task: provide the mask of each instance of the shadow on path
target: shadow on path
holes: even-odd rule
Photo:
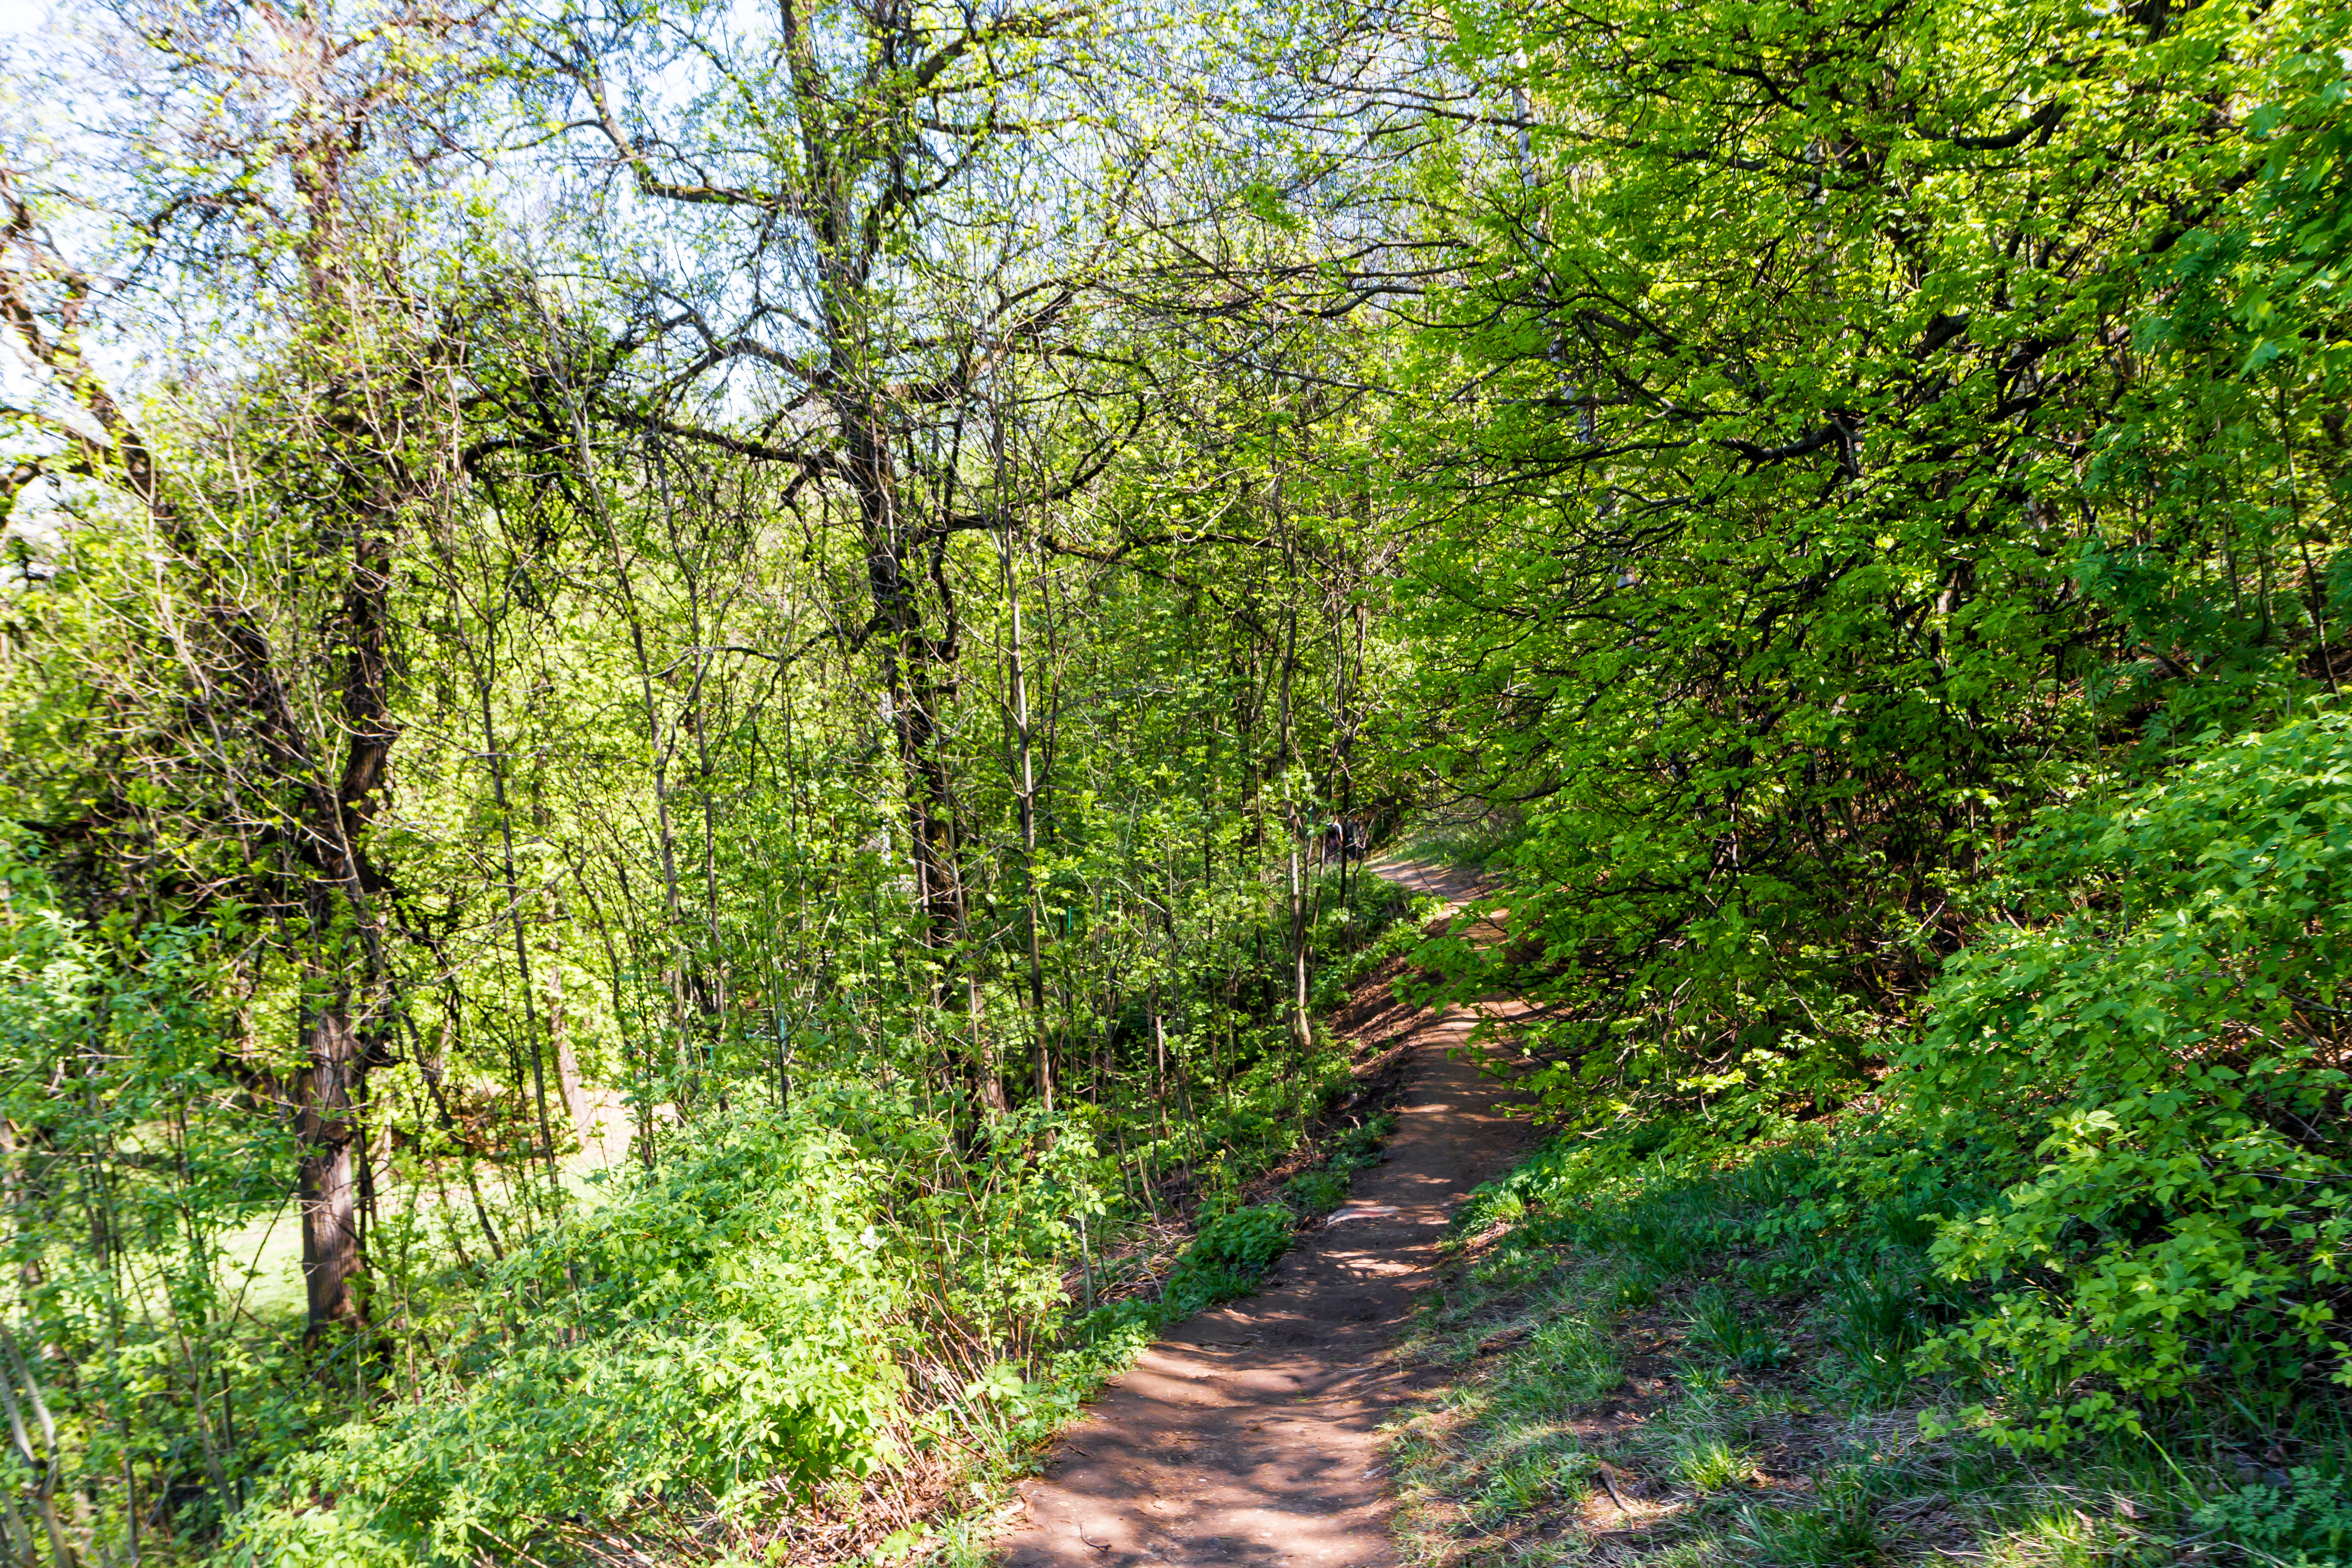
[[[1057,1444],[1044,1477],[1023,1484],[1028,1521],[1003,1542],[1005,1568],[1199,1563],[1370,1568],[1397,1562],[1387,1524],[1389,1500],[1380,1466],[1379,1424],[1418,1384],[1389,1353],[1437,1258],[1437,1242],[1454,1206],[1475,1185],[1507,1168],[1537,1141],[1530,1126],[1511,1114],[1509,1089],[1449,1055],[1479,1019],[1468,1008],[1417,1014],[1408,1026],[1409,1076],[1384,1164],[1358,1175],[1341,1214],[1301,1237],[1255,1297],[1192,1318],[1151,1348]],[[1379,862],[1378,873],[1457,903],[1475,889],[1445,868]]]

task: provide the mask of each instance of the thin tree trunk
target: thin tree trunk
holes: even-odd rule
[[[485,748],[493,786],[493,804],[499,824],[503,882],[519,982],[522,992],[531,1076],[531,1089],[544,1163],[551,1190],[559,1181],[548,1105],[542,1049],[534,998],[535,990],[525,930],[511,827],[511,815],[505,779],[505,757],[499,745],[494,725],[490,685],[492,671],[486,668],[476,670]]]
[[[1302,857],[1303,826],[1289,774],[1296,763],[1293,700],[1297,627],[1296,570],[1289,572],[1286,634],[1280,677],[1277,737],[1279,775],[1284,781],[1285,819],[1288,843],[1290,999],[1288,1026],[1297,1059],[1303,1065],[1313,1047],[1308,1011],[1307,900]],[[1291,553],[1286,547],[1286,564]]]
[[[1036,879],[1036,822],[1034,753],[1024,661],[1022,610],[1010,540],[1000,532],[999,541],[1005,595],[1010,612],[1009,699],[1017,752],[1017,805],[1019,831],[1022,844],[1028,1009],[1034,1056],[1034,1089],[1040,1105],[1050,1113],[1054,1107],[1054,1083],[1045,1028],[1039,896]]]

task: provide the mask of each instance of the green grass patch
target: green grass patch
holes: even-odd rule
[[[1408,1353],[1452,1372],[1442,1393],[1392,1426],[1400,1545],[1417,1568],[1602,1560],[1634,1568],[1705,1564],[1813,1565],[1950,1562],[2024,1565],[2182,1563],[2332,1568],[2352,1564],[2352,1493],[2341,1419],[2323,1404],[2251,1433],[2231,1411],[2182,1402],[2156,1408],[2147,1430],[2089,1432],[2061,1445],[2015,1442],[1996,1420],[1962,1421],[1959,1412],[2010,1398],[2000,1363],[1958,1367],[1925,1352],[1987,1302],[1934,1268],[1932,1216],[1952,1189],[1931,1173],[1839,1206],[1819,1201],[1837,1139],[1732,1156],[1637,1154],[1625,1133],[1562,1141],[1470,1200],[1456,1219],[1447,1277],[1426,1306]]]

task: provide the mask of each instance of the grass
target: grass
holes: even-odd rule
[[[1765,1221],[1788,1210],[1769,1155],[1737,1173],[1650,1163],[1639,1176],[1577,1191],[1515,1179],[1478,1194],[1457,1219],[1448,1274],[1425,1308],[1407,1353],[1449,1373],[1442,1391],[1391,1425],[1400,1547],[1415,1568],[1481,1568],[1592,1562],[1634,1568],[1819,1568],[1918,1563],[2045,1568],[2197,1563],[2229,1568],[2352,1568],[2352,1443],[2319,1412],[2258,1436],[2185,1404],[2161,1431],[2036,1453],[2004,1448],[1948,1413],[1996,1394],[1949,1372],[1924,1373],[1913,1353],[1964,1305],[1925,1257],[1928,1230],[1898,1195],[1831,1236]]]
[[[1726,1440],[1720,1434],[1708,1433],[1695,1436],[1682,1444],[1673,1461],[1673,1470],[1677,1480],[1696,1496],[1705,1497],[1749,1484],[1757,1474],[1754,1457]]]
[[[1493,814],[1435,825],[1420,833],[1402,850],[1406,858],[1440,864],[1456,870],[1475,872],[1484,869],[1489,858],[1513,842],[1523,829],[1514,814]]]
[[[1780,1365],[1787,1357],[1787,1350],[1769,1330],[1755,1322],[1720,1289],[1702,1289],[1694,1299],[1687,1333],[1691,1342],[1706,1350],[1725,1365],[1750,1372],[1762,1371]]]

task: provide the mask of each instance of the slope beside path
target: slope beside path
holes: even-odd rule
[[[1509,1089],[1450,1055],[1479,1019],[1469,1008],[1404,1016],[1409,1067],[1385,1163],[1358,1176],[1341,1210],[1300,1238],[1254,1297],[1192,1317],[1151,1347],[1057,1443],[1043,1477],[1022,1484],[1027,1520],[1003,1542],[1005,1568],[1124,1568],[1183,1563],[1374,1568],[1397,1562],[1387,1524],[1389,1491],[1380,1468],[1380,1422],[1421,1383],[1389,1353],[1437,1262],[1438,1242],[1454,1206],[1479,1183],[1505,1170],[1537,1142],[1530,1126],[1509,1110]],[[1461,875],[1412,863],[1382,862],[1372,868],[1391,879],[1456,902],[1473,890]]]

